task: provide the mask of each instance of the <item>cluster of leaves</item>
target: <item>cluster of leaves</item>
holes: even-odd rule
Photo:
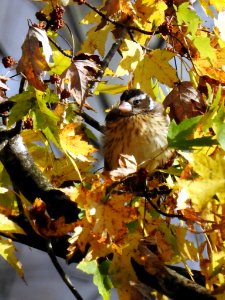
[[[133,260],[144,267],[149,258],[140,246],[140,240],[144,238],[151,240],[155,247],[155,253],[160,262],[171,265],[181,262],[192,280],[193,276],[189,261],[194,262],[204,277],[208,291],[220,291],[216,299],[223,299],[221,295],[224,289],[224,256],[225,252],[224,239],[225,182],[224,94],[225,74],[224,70],[225,36],[223,22],[225,2],[217,0],[198,1],[199,7],[209,19],[214,19],[214,26],[208,29],[190,2],[179,0],[138,0],[134,1],[116,0],[105,0],[99,8],[86,1],[53,0],[49,1],[36,0],[44,3],[39,24],[30,26],[22,48],[22,55],[16,67],[26,78],[28,87],[13,97],[7,98],[8,78],[0,76],[0,100],[11,104],[7,127],[23,119],[24,128],[21,134],[35,162],[43,173],[56,187],[60,187],[66,182],[77,181],[73,186],[63,190],[80,208],[79,220],[67,225],[63,218],[53,221],[47,216],[41,199],[37,199],[31,209],[26,199],[10,190],[9,178],[1,164],[1,184],[0,231],[3,236],[13,237],[13,234],[25,234],[22,228],[12,221],[12,216],[24,214],[37,234],[45,237],[62,236],[70,233],[68,259],[72,258],[79,249],[84,257],[77,268],[94,275],[94,282],[105,300],[110,299],[110,290],[113,286],[117,288],[120,299],[145,299],[134,284],[139,280],[132,264]],[[85,99],[95,87],[94,94],[105,93],[117,94],[130,87],[140,88],[159,102],[164,100],[166,88],[172,90],[163,103],[172,119],[168,134],[169,146],[177,151],[173,164],[167,169],[149,179],[131,164],[130,176],[123,168],[116,174],[92,174],[94,148],[88,141],[88,133],[80,116],[80,112],[84,107],[92,109]],[[71,50],[62,50],[56,43],[57,34],[51,25],[54,16],[61,20],[65,11],[58,8],[64,5],[85,5],[91,10],[80,23],[94,26],[87,33],[78,53],[74,56]],[[105,68],[106,42],[123,39],[119,49],[120,57],[114,70]],[[0,254],[23,275],[21,266],[14,256],[11,240],[0,238]],[[123,78],[123,84],[109,84],[112,77]],[[150,267],[151,274],[157,274],[156,269],[162,267],[158,262]],[[182,74],[185,69],[190,81],[183,81]],[[17,204],[16,196],[22,201],[23,212]],[[157,298],[162,300],[160,293],[149,290]],[[161,44],[161,49],[153,49],[156,42]],[[130,166],[125,158],[126,169]],[[103,75],[106,80],[99,82]]]

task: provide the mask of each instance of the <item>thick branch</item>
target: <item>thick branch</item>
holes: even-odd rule
[[[67,196],[61,191],[55,188],[49,181],[41,172],[35,164],[27,149],[24,144],[21,136],[17,135],[11,139],[7,141],[2,142],[0,146],[0,159],[7,171],[9,175],[12,182],[23,195],[31,202],[32,202],[38,197],[42,199],[46,204],[49,213],[52,218],[57,218],[60,216],[65,216],[67,222],[73,221],[77,219],[78,210],[75,203],[71,202],[68,196]]]
[[[191,299],[206,300],[214,300],[216,299],[206,288],[187,278],[168,267],[164,265],[163,261],[153,252],[157,246],[157,245],[146,240],[142,240],[139,245],[140,256],[144,257],[143,261],[143,265],[138,263],[133,259],[131,261],[133,267],[140,282],[145,285],[145,289],[149,289],[149,293],[152,289],[156,290],[162,294],[165,295],[174,300],[187,300]]]

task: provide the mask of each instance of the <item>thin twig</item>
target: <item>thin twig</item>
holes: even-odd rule
[[[172,214],[161,211],[157,206],[158,205],[155,205],[147,193],[145,193],[145,198],[148,202],[153,208],[154,209],[160,214],[166,217],[173,218],[177,218],[181,220],[187,221],[187,220],[183,215],[179,214]]]
[[[158,32],[154,31],[154,32],[144,30],[135,26],[130,25],[125,23],[121,23],[112,19],[103,13],[94,6],[93,6],[89,3],[86,1],[85,0],[84,4],[93,10],[104,19],[109,22],[117,26],[118,27],[124,27],[128,30],[132,30],[137,31],[144,34],[149,35],[153,35],[155,33],[160,33],[157,31]]]
[[[140,43],[136,41],[133,33],[132,30],[128,30],[128,33],[132,41],[140,45],[143,51],[144,50],[148,52],[151,52],[153,50],[155,50],[148,47],[144,46],[146,45],[141,45]]]
[[[98,74],[97,80],[100,80],[102,77],[105,71],[113,57],[119,49],[124,39],[127,32],[127,28],[125,26],[121,31],[120,36],[113,44],[108,52],[105,57],[101,64],[101,69]]]
[[[47,240],[46,244],[47,252],[52,262],[58,273],[67,286],[70,290],[77,300],[83,300],[82,296],[81,296],[72,283],[68,275],[64,271],[56,257],[53,250],[51,240]]]
[[[73,57],[73,55],[71,55],[64,51],[52,38],[48,37],[48,38],[53,45],[65,56],[72,59]]]
[[[104,126],[99,123],[99,122],[83,111],[79,113],[78,111],[78,113],[84,120],[87,124],[91,126],[98,131],[102,133],[104,132]]]

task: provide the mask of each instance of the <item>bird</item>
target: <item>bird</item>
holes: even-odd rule
[[[133,155],[138,166],[143,166],[150,174],[155,172],[157,168],[165,165],[170,159],[172,155],[172,151],[168,147],[167,134],[170,121],[162,104],[154,100],[143,91],[140,89],[131,88],[123,92],[120,98],[120,104],[110,110],[105,119],[105,126],[103,146],[105,170],[108,171],[116,170],[120,167],[119,160],[121,155]]]

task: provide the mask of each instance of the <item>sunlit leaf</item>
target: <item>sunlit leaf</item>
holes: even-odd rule
[[[23,93],[16,95],[10,98],[11,101],[15,102],[15,104],[11,110],[11,113],[9,117],[9,125],[13,125],[16,121],[23,119],[24,116],[29,112],[32,107],[34,107],[36,99],[35,98],[35,94],[34,90],[27,90],[29,91],[24,91]]]
[[[44,56],[39,45],[40,40],[38,38],[36,32],[36,28],[30,27],[29,28],[28,33],[22,47],[22,56],[18,63],[17,70],[19,72],[20,72],[25,75],[30,85],[31,85],[37,89],[43,91],[47,88],[46,87],[41,77],[44,71],[46,71],[50,70],[50,69]]]
[[[177,83],[177,79],[176,70],[168,62],[174,57],[174,53],[165,50],[161,50],[157,49],[145,55],[143,59],[137,64],[134,74],[133,85],[142,89],[152,96],[154,97],[154,94],[150,85],[150,78],[156,78],[160,82],[169,86],[171,88],[176,81]]]
[[[137,65],[142,58],[143,54],[143,51],[140,45],[139,44],[129,40],[125,40],[125,48],[124,46],[121,50],[122,56],[123,57],[116,71],[116,75],[119,76],[127,75],[131,72],[134,71]]]
[[[25,277],[24,276],[24,275],[21,263],[18,260],[15,255],[16,250],[11,240],[0,237],[0,255],[15,269],[21,278]]]
[[[81,46],[81,51],[85,53],[92,53],[94,54],[96,50],[97,50],[102,57],[104,56],[105,52],[105,47],[106,41],[110,31],[112,30],[112,25],[108,24],[110,25],[105,26],[99,30],[96,29],[96,27],[91,28],[88,32],[87,35],[87,39],[85,39]]]
[[[24,230],[18,225],[14,222],[9,219],[4,215],[0,213],[0,232],[4,233],[13,234],[15,233],[20,234],[25,234]]]
[[[202,20],[200,18],[196,13],[195,11],[191,10],[188,2],[182,3],[184,4],[179,5],[178,9],[176,13],[178,21],[178,24],[182,26],[183,22],[188,26],[188,31],[193,35],[195,35],[196,32],[199,24],[200,24]]]
[[[102,82],[100,82],[94,92],[95,95],[99,95],[101,93],[114,94],[112,95],[124,92],[127,88],[127,86],[117,84],[113,85],[110,85],[106,83]]]
[[[78,269],[83,271],[88,274],[92,274],[93,276],[93,280],[94,284],[98,287],[99,292],[104,300],[109,300],[110,298],[110,290],[113,286],[110,279],[108,275],[109,263],[109,261],[102,262],[99,266],[96,260],[91,260],[93,261],[81,261],[77,267]]]
[[[85,98],[88,94],[86,93],[90,83],[96,80],[96,76],[99,62],[98,56],[85,54],[79,54],[74,60],[71,64],[61,75],[61,83],[60,85],[61,89],[68,88],[69,92],[72,94],[76,101],[80,105],[85,105]],[[86,104],[86,106],[90,108],[91,107]]]

